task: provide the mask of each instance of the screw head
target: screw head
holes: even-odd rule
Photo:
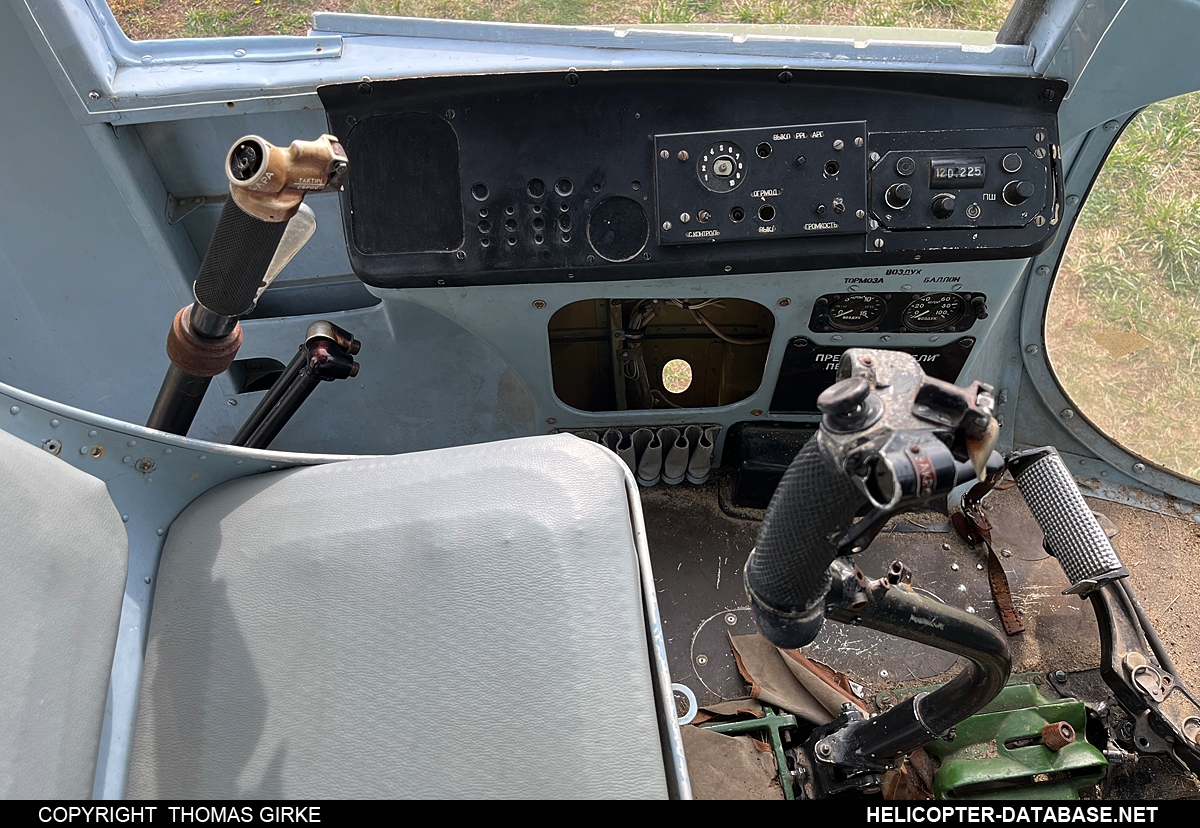
[[[843,140],[838,139],[833,142],[833,149],[837,151],[843,150],[845,145]]]
[[[659,154],[662,159],[667,159],[670,157],[670,153],[667,149],[662,149]]]
[[[686,162],[689,158],[689,153],[685,150],[680,150],[677,155],[678,160],[681,162]]]
[[[818,752],[822,757],[827,757],[832,753],[832,748],[830,744],[826,743],[821,743],[818,747]]]
[[[540,310],[546,308],[547,304],[544,300],[538,299],[532,302],[533,308]]]
[[[778,77],[780,83],[785,84],[790,83],[793,78],[792,72],[784,70]]]
[[[227,403],[229,406],[236,407],[238,404],[238,400],[235,398],[227,398]]]
[[[1144,472],[1146,468],[1144,464],[1139,462],[1133,465],[1133,472],[1140,474]]]
[[[1080,198],[1076,195],[1069,195],[1066,200],[1068,205],[1073,206],[1079,204]]]
[[[1008,549],[1001,549],[1001,556],[1007,558],[1012,556],[1012,551]]]
[[[786,307],[790,305],[791,301],[790,299],[785,297],[778,300],[777,304],[781,307]]]
[[[967,606],[965,611],[969,614],[976,614],[976,609],[972,606]]]
[[[93,101],[97,101],[101,99],[102,95],[98,90],[90,90],[88,94],[89,99]]]
[[[1068,408],[1061,411],[1061,416],[1065,419],[1070,420],[1075,416],[1075,412],[1072,409]]]
[[[889,673],[887,669],[882,669],[879,673],[880,677],[885,679],[889,677]]]
[[[701,666],[707,665],[708,661],[708,657],[703,654],[696,656],[696,663]]]
[[[1107,131],[1115,131],[1119,128],[1119,124],[1116,120],[1111,120],[1104,123],[1103,128]]]
[[[1067,674],[1064,670],[1058,669],[1050,672],[1050,677],[1053,682],[1060,684],[1064,683],[1067,679]]]
[[[573,86],[577,85],[580,79],[578,74],[573,71],[567,73],[566,78],[565,78],[568,85]]]
[[[874,240],[874,246],[877,250],[884,246],[884,241],[881,237]]]
[[[557,421],[556,418],[551,417],[546,419],[546,423],[550,425],[554,425]]]
[[[1035,344],[1031,344],[1025,347],[1025,352],[1030,355],[1037,355],[1040,351],[1040,347]]]
[[[959,571],[960,567],[958,563],[952,563],[950,567],[952,571]]]
[[[730,613],[725,615],[725,621],[728,625],[732,626],[737,624],[738,618],[736,614]]]

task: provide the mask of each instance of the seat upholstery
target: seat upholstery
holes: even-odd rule
[[[624,471],[618,458],[596,445],[563,434],[273,472],[229,482],[197,498],[171,526],[158,576],[129,784],[131,797],[665,797],[667,792]]]
[[[86,798],[91,796],[126,575],[127,543],[126,529],[102,482],[12,435],[0,431],[0,665],[0,798]]]

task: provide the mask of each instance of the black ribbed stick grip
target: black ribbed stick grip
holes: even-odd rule
[[[1029,508],[1043,532],[1048,550],[1055,556],[1075,589],[1081,584],[1112,572],[1123,571],[1123,565],[1107,536],[1083,498],[1076,483],[1058,452],[1052,446],[1025,451],[1015,452],[1009,456],[1008,465]]]
[[[224,316],[239,317],[250,312],[257,292],[267,271],[288,223],[263,221],[243,211],[230,196],[225,203],[195,283],[195,295],[198,302],[213,313]]]
[[[848,476],[828,461],[814,436],[797,455],[785,473],[766,511],[755,547],[746,565],[746,580],[762,633],[780,647],[797,647],[810,642],[820,628],[821,614],[804,623],[783,618],[810,613],[819,606],[829,587],[828,565],[838,556],[837,542],[852,526],[854,518],[866,499]]]

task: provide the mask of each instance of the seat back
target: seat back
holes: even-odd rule
[[[74,468],[48,452],[0,430],[0,631],[0,798],[86,798],[91,796],[126,576],[127,542],[126,530],[103,482]]]

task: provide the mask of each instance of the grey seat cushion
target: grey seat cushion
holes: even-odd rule
[[[128,793],[136,797],[665,797],[667,793],[623,467],[615,456],[595,445],[563,434],[268,473],[227,483],[191,503],[170,529],[157,583]]]
[[[0,798],[90,798],[126,577],[127,543],[126,529],[102,482],[10,434],[0,432],[0,763]]]

